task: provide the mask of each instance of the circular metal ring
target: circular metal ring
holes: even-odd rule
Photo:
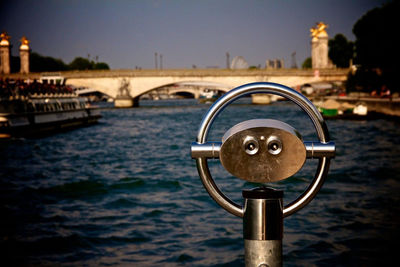
[[[211,126],[218,114],[228,105],[239,98],[250,94],[259,93],[268,93],[284,97],[292,101],[305,111],[311,119],[316,130],[319,141],[325,143],[330,141],[328,129],[322,116],[316,107],[306,97],[294,90],[283,85],[274,83],[259,82],[257,83],[252,83],[240,86],[231,90],[218,99],[210,108],[203,118],[197,136],[197,142],[201,144],[205,143]],[[210,196],[222,207],[229,212],[236,216],[243,217],[244,212],[242,206],[232,201],[219,190],[212,177],[209,170],[206,158],[197,158],[196,161],[198,171],[203,184]],[[296,212],[305,206],[315,197],[322,185],[328,172],[330,159],[324,156],[320,158],[315,177],[305,191],[296,199],[284,207],[283,216],[286,217]]]

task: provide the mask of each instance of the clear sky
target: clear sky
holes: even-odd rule
[[[31,42],[31,49],[43,55],[59,58],[68,63],[78,56],[93,58],[97,56],[99,61],[107,62],[112,69],[126,69],[138,67],[145,69],[155,67],[154,53],[163,54],[163,68],[192,68],[193,64],[200,68],[215,66],[226,68],[226,52],[230,52],[230,60],[235,56],[243,56],[250,65],[260,65],[264,67],[266,59],[284,59],[286,67],[291,67],[291,54],[295,52],[298,67],[310,54],[310,28],[321,20],[329,25],[328,32],[331,39],[336,33],[341,33],[351,40],[355,39],[352,29],[356,21],[370,9],[381,6],[386,0],[251,0],[244,1],[232,0],[134,0],[127,1],[113,0],[63,0],[16,0],[8,1],[0,0],[0,30],[6,30],[12,38],[13,55],[18,55],[19,40],[24,34]]]

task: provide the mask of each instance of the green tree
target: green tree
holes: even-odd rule
[[[76,57],[69,65],[69,69],[74,70],[89,70],[93,69],[93,62],[92,62],[85,58],[81,57]]]
[[[96,63],[85,58],[80,57],[76,57],[69,65],[65,64],[62,60],[46,56],[43,56],[33,51],[30,55],[30,72],[48,72],[55,71],[78,70],[106,70],[110,69],[107,63],[103,62],[98,62]],[[18,57],[12,56],[10,60],[11,62],[11,72],[15,73],[20,71],[20,58]]]
[[[396,69],[400,61],[397,38],[398,28],[398,17],[400,13],[400,1],[394,1],[369,11],[357,21],[353,28],[353,32],[356,37],[355,46],[355,63],[360,66],[357,72],[364,72],[368,73],[373,71],[378,75],[382,85],[387,85],[392,91],[400,88],[396,79],[397,73]]]
[[[57,71],[63,71],[68,69],[68,67],[61,59],[57,59],[50,57],[43,56],[37,53],[33,52],[30,55],[30,71],[33,72]]]
[[[356,55],[355,62],[369,68],[383,67],[398,65],[398,62],[395,62],[393,57],[396,56],[398,60],[398,42],[395,41],[398,31],[398,17],[400,10],[400,1],[395,1],[378,8],[372,9],[357,21],[353,28],[353,32],[356,37],[355,47],[356,49]]]
[[[308,69],[312,68],[312,61],[311,57],[309,57],[305,59],[302,65],[303,70],[304,69]]]
[[[97,62],[99,63],[95,63],[93,67],[93,69],[98,70],[108,70],[110,69],[108,64],[103,62]]]
[[[76,57],[69,65],[69,69],[72,70],[102,70],[100,69],[106,70],[110,69],[107,63],[101,62],[95,63],[94,61],[81,57]]]
[[[335,37],[328,42],[329,50],[328,56],[337,67],[341,68],[345,68],[349,67],[350,63],[350,60],[353,59],[354,51],[354,46],[352,42],[347,40],[345,36],[341,34],[336,34]]]

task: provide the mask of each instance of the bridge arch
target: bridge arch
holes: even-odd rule
[[[144,92],[139,97],[146,94],[154,94],[157,92],[164,95],[183,94],[189,94],[193,96],[196,100],[204,91],[209,89],[224,93],[232,89],[232,86],[215,82],[201,81],[189,80],[191,81],[184,81],[168,84],[163,85],[156,88],[150,88],[148,91]]]
[[[192,96],[188,98],[196,98],[198,94],[198,90],[193,88],[187,87],[176,86],[175,84],[168,84],[163,86],[151,89],[141,95],[138,96],[139,98],[144,97],[144,98],[157,99],[168,98],[172,95],[181,95]]]
[[[131,95],[134,98],[138,97],[149,92],[160,88],[174,85],[198,87],[213,89],[217,89],[225,92],[241,84],[231,83],[222,83],[209,81],[200,77],[195,77],[195,79],[190,79],[170,77],[156,77],[149,79],[149,77],[102,77],[98,78],[68,78],[66,83],[78,87],[83,87],[90,88],[93,90],[101,92],[114,98],[117,96],[119,88],[123,79],[129,82]]]

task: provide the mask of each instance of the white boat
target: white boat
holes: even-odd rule
[[[39,83],[35,83],[35,89],[29,89],[30,91],[15,90],[22,85],[31,88],[25,83],[20,82],[19,86],[15,86],[11,84],[11,88],[8,93],[0,95],[0,138],[35,136],[45,134],[50,132],[59,131],[95,123],[101,118],[100,109],[89,105],[86,98],[79,97],[70,92],[59,90],[60,87],[45,88],[45,86]]]
[[[353,114],[359,115],[362,116],[366,116],[368,113],[368,108],[366,104],[364,103],[357,103],[353,110]]]
[[[200,93],[199,100],[200,103],[210,103],[215,102],[218,98],[218,91],[210,89],[206,89]]]

